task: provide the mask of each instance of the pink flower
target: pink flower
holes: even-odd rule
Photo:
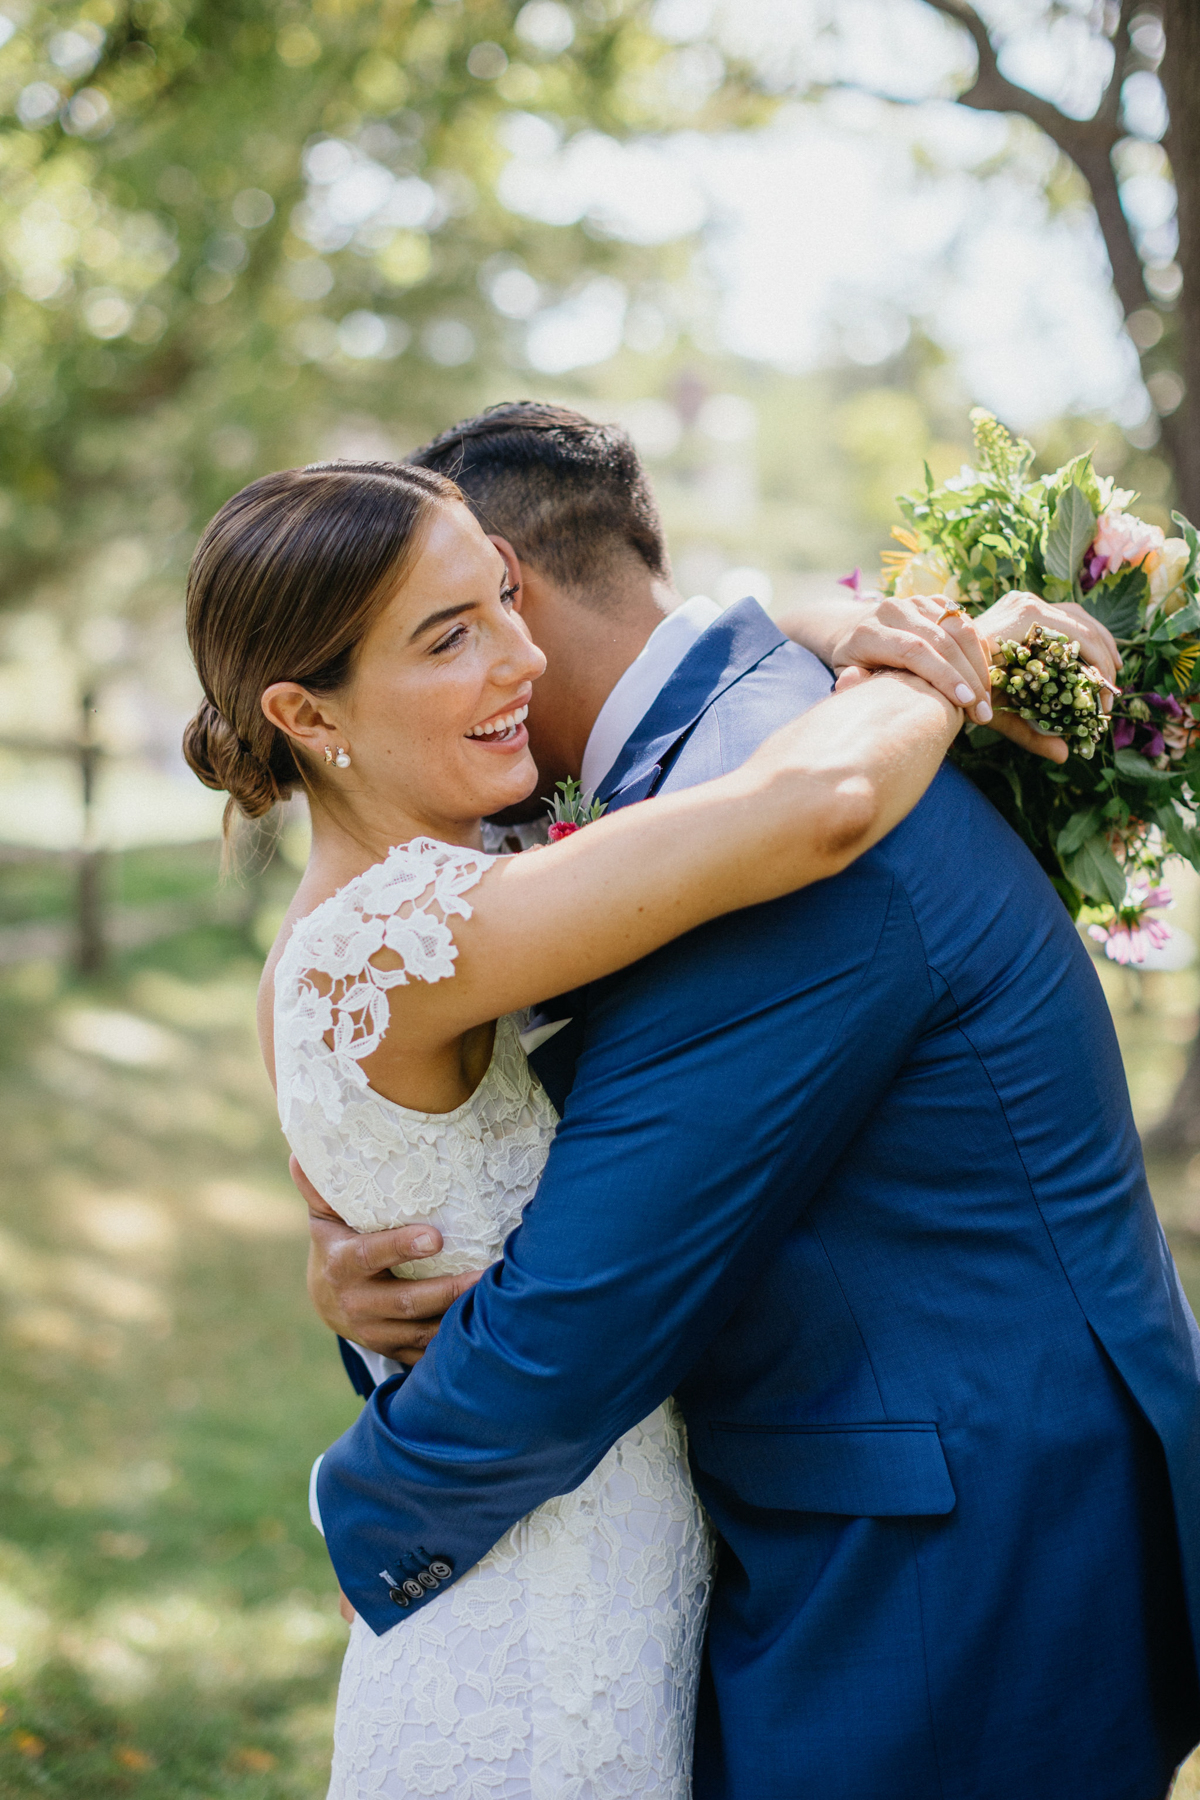
[[[556,821],[550,824],[548,835],[548,840],[552,843],[560,841],[578,831],[580,827],[578,823],[567,821]]]
[[[1094,540],[1085,560],[1085,566],[1093,582],[1123,566],[1140,564],[1153,552],[1160,550],[1166,539],[1160,527],[1148,524],[1122,511],[1104,512],[1098,520]]]
[[[856,595],[862,592],[863,586],[860,567],[856,567],[851,574],[838,579],[838,585],[846,586],[853,591]]]
[[[1133,963],[1143,964],[1149,951],[1162,949],[1170,940],[1172,932],[1161,920],[1147,915],[1150,907],[1170,907],[1173,903],[1171,889],[1165,885],[1150,889],[1139,883],[1130,886],[1125,903],[1109,925],[1093,925],[1088,928],[1089,937],[1103,945],[1105,956],[1123,966]]]

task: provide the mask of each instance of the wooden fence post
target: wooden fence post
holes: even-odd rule
[[[106,853],[97,841],[96,802],[97,777],[102,750],[95,733],[96,697],[94,691],[88,690],[81,696],[81,726],[77,752],[81,783],[83,823],[78,860],[77,885],[77,937],[76,964],[81,975],[95,975],[102,970],[106,961],[105,901]]]

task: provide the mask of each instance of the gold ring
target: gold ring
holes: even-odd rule
[[[961,616],[963,609],[957,602],[948,602],[945,609],[935,622],[940,626],[946,618]]]

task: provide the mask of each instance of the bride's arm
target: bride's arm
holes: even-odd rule
[[[620,969],[711,918],[772,899],[839,872],[894,827],[924,793],[961,723],[962,713],[931,688],[907,676],[885,675],[829,699],[775,733],[740,769],[692,789],[629,807],[538,853],[495,863],[470,895],[473,917],[452,921],[458,952],[453,981],[395,987],[390,992],[392,1028],[367,1067],[371,1076],[443,1047],[473,1026]]]
[[[992,718],[988,653],[973,622],[963,613],[948,612],[948,603],[940,596],[894,600],[880,595],[817,596],[776,615],[778,629],[818,657],[838,676],[850,668],[872,671],[888,668],[906,670],[921,677],[955,704],[965,706],[973,722],[987,724]]]

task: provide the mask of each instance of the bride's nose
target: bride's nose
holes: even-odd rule
[[[506,618],[507,630],[500,653],[492,672],[492,678],[499,685],[535,680],[544,672],[547,664],[546,656],[533,641],[520,615],[513,613]]]

